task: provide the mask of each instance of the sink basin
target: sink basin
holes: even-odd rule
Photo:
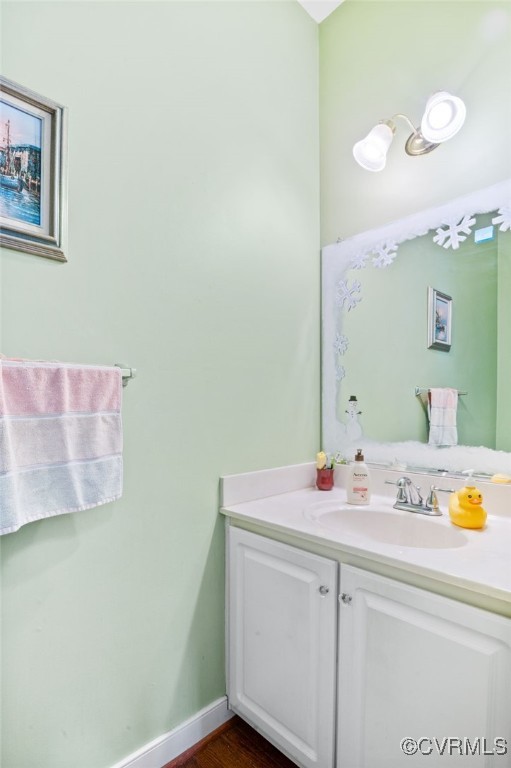
[[[431,549],[457,548],[465,545],[468,540],[466,535],[460,530],[451,526],[445,517],[430,517],[416,513],[394,510],[388,507],[368,506],[355,506],[330,502],[320,502],[305,510],[305,517],[327,529],[340,533],[345,532],[355,536],[396,546]]]

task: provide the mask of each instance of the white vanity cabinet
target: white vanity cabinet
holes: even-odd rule
[[[453,600],[351,566],[341,565],[340,589],[344,597],[340,604],[338,689],[339,693],[338,768],[392,768],[422,764],[440,765],[511,766],[511,620]],[[414,756],[406,755],[399,745],[406,738],[423,740]],[[495,757],[488,753],[494,749],[504,751],[494,739],[507,739],[507,753]],[[459,748],[455,742],[444,742],[445,738],[463,740]],[[468,757],[467,748],[475,752]]]
[[[336,632],[338,605],[338,563],[333,561],[243,530],[228,526],[228,695],[230,708],[245,719],[303,768],[333,768],[335,746]]]
[[[302,768],[396,768],[401,765],[459,766],[511,768],[511,619],[366,570],[329,559],[228,524],[228,704]],[[405,738],[420,742],[414,755],[412,742],[400,746]]]

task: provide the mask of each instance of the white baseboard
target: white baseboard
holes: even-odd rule
[[[112,768],[161,768],[200,741],[230,719],[234,713],[227,709],[227,697],[222,697],[206,707],[168,733],[162,735],[114,765]]]

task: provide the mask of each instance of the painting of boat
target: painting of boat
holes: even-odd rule
[[[21,124],[20,110],[10,109],[3,104],[3,118],[0,125],[0,214],[31,224],[40,225],[40,182],[41,172],[40,147],[33,143],[34,139],[27,141],[26,131],[21,130],[25,126]],[[26,125],[29,116],[24,115],[23,119]]]
[[[27,175],[28,159],[27,147],[21,146],[13,146],[11,140],[11,120],[6,120],[5,125],[4,143],[0,149],[0,186],[21,192],[27,185],[23,177]]]
[[[65,221],[65,209],[63,205],[66,191],[65,182],[66,157],[65,148],[65,108],[55,102],[5,78],[0,75],[0,244],[6,248],[66,262],[62,247]]]
[[[20,192],[23,190],[23,179],[19,176],[14,176],[10,175],[0,174],[0,185],[7,188],[14,189]]]

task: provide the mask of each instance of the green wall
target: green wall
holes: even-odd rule
[[[319,239],[318,27],[295,2],[3,2],[2,74],[69,107],[69,263],[63,264],[6,250],[2,251],[1,350],[10,356],[135,366],[139,373],[124,392],[125,486],[122,501],[92,510],[37,522],[2,538],[2,768],[105,768],[176,726],[224,693],[223,532],[217,513],[219,475],[307,461],[319,450]]]
[[[499,290],[498,295],[498,326],[499,330],[498,339],[497,404],[497,420],[496,447],[501,450],[511,451],[511,356],[509,352],[511,348],[511,307],[509,286],[511,285],[511,230],[499,235],[498,247]]]
[[[343,4],[320,25],[321,224],[323,245],[378,226],[493,184],[511,176],[511,146],[509,142],[509,127],[511,120],[511,2],[459,0],[405,0],[389,1],[346,0]],[[385,170],[377,173],[365,171],[353,160],[352,147],[379,121],[400,112],[405,114],[418,126],[427,98],[437,90],[451,90],[465,101],[467,113],[466,123],[457,135],[428,155],[412,158],[405,153],[404,146],[411,129],[399,119]]]

